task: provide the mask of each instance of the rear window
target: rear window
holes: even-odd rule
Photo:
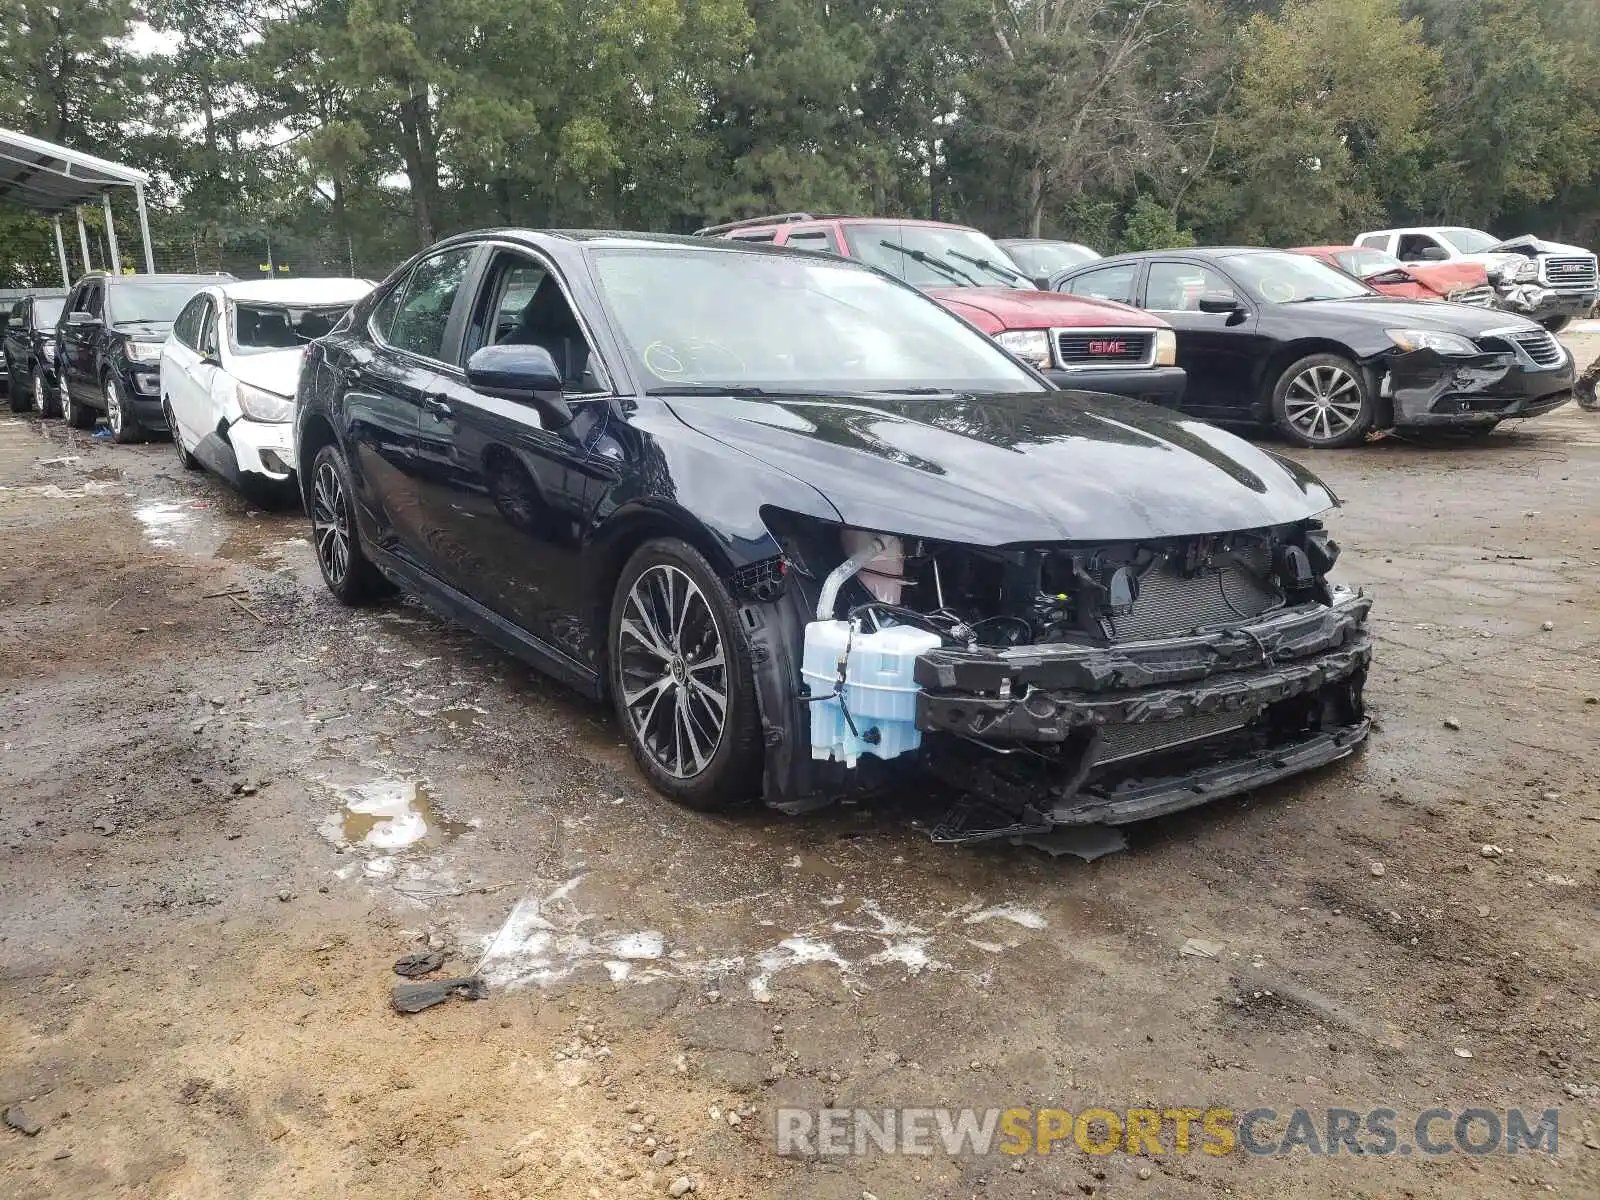
[[[231,348],[241,354],[298,348],[328,333],[352,305],[314,306],[271,305],[237,302],[233,306],[233,319],[230,325]]]

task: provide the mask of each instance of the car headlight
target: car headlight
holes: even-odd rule
[[[1045,369],[1052,365],[1049,333],[1045,330],[1020,330],[1003,332],[995,336],[995,341],[1009,352],[1039,369]]]
[[[164,342],[144,342],[131,340],[125,343],[125,354],[131,361],[145,363],[159,362]]]
[[[1156,332],[1155,341],[1155,365],[1162,366],[1172,366],[1176,364],[1177,348],[1175,332],[1169,329],[1161,329]]]
[[[291,421],[294,415],[294,400],[238,381],[234,386],[239,407],[245,416],[254,420],[271,423],[285,423]]]
[[[1472,355],[1480,353],[1478,347],[1466,337],[1452,333],[1413,329],[1390,329],[1385,332],[1397,347],[1405,351],[1432,350],[1439,354]]]

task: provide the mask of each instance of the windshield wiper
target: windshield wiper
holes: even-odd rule
[[[894,252],[898,252],[921,264],[925,265],[944,275],[954,281],[965,281],[966,285],[977,286],[978,282],[976,278],[923,251],[906,247],[880,238],[878,244]]]
[[[945,254],[971,264],[989,272],[1003,279],[1032,283],[1024,275],[989,259],[970,256],[953,249],[946,249]]]
[[[702,396],[722,395],[735,396],[763,396],[775,394],[759,386],[747,385],[707,383],[694,383],[692,384],[679,384],[647,389],[647,394],[655,396]]]

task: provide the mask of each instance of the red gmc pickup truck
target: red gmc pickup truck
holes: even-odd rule
[[[831,253],[868,262],[923,290],[1063,387],[1115,393],[1176,408],[1181,401],[1186,381],[1185,371],[1176,364],[1176,340],[1170,325],[1154,315],[1119,303],[1039,290],[995,241],[973,228],[932,221],[792,213],[708,227],[697,234]]]

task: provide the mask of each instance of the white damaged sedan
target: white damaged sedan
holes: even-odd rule
[[[217,284],[199,291],[179,315],[161,353],[160,384],[163,411],[180,459],[187,469],[208,469],[250,496],[263,498],[293,495],[293,425],[296,387],[305,345],[328,332],[373,286],[369,281],[351,278],[293,278]]]

